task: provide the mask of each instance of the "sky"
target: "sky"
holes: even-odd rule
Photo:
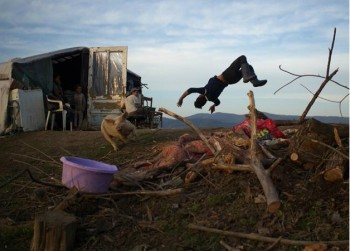
[[[329,81],[309,111],[308,116],[324,115],[329,116],[349,116],[349,26],[349,1],[343,0],[263,0],[162,0],[130,0],[126,1],[114,0],[101,1],[67,0],[56,1],[46,0],[0,0],[0,63],[16,57],[25,57],[72,47],[128,46],[127,68],[141,76],[148,89],[143,90],[144,96],[153,97],[153,106],[165,108],[181,116],[187,116],[198,113],[209,113],[210,102],[201,109],[196,109],[193,103],[198,95],[192,94],[184,99],[183,107],[177,107],[177,102],[182,93],[190,87],[204,87],[212,76],[221,74],[238,56],[245,55],[259,78],[268,80],[266,86],[254,88],[251,83],[239,82],[226,88],[219,98],[222,103],[216,107],[216,112],[243,114],[248,112],[249,99],[247,93],[253,91],[256,108],[264,112],[289,115],[301,115],[322,83],[324,78],[303,76],[289,84],[296,76],[291,74],[326,76],[327,66],[335,28],[336,32],[329,73],[339,69],[333,79],[336,83]]]

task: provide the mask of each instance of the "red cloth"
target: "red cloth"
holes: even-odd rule
[[[258,119],[257,122],[257,136],[259,139],[280,138],[285,138],[285,136],[282,131],[281,132],[272,119]],[[232,131],[236,131],[237,129],[242,128],[246,135],[250,137],[251,133],[251,121],[249,120],[245,120],[245,121],[237,125],[232,128]]]

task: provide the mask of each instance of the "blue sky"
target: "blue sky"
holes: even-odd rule
[[[330,70],[340,69],[333,79],[342,85],[349,87],[349,0],[293,0],[248,0],[244,1],[222,0],[170,0],[86,1],[82,0],[70,1],[64,0],[58,1],[0,0],[0,63],[15,57],[25,57],[61,49],[80,46],[94,47],[101,46],[128,46],[128,68],[141,76],[143,82],[148,84],[149,89],[144,90],[144,95],[154,97],[154,106],[163,107],[182,116],[186,116],[201,112],[207,113],[210,105],[206,105],[202,110],[194,108],[193,103],[197,94],[188,95],[181,108],[176,106],[179,97],[187,88],[204,86],[210,77],[220,74],[237,57],[243,54],[247,56],[249,64],[253,65],[259,78],[268,80],[267,86],[255,88],[250,84],[241,82],[227,87],[220,97],[221,104],[215,111],[242,114],[246,113],[249,102],[247,94],[250,89],[254,92],[256,107],[261,111],[279,114],[301,115],[313,96],[303,85],[315,93],[323,80],[320,78],[308,77],[301,78],[274,94],[281,87],[295,77],[279,70],[279,64],[284,69],[296,74],[311,74],[325,76],[329,53],[335,27],[337,31]],[[338,103],[318,99],[309,112],[310,116],[319,115],[340,116]],[[320,97],[334,101],[340,101],[348,94],[350,90],[329,82],[322,92]],[[342,102],[341,109],[344,116],[349,116],[349,97]]]

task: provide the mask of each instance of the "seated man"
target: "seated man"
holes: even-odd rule
[[[126,111],[128,113],[128,117],[133,117],[137,116],[146,118],[148,115],[148,110],[141,106],[142,97],[140,93],[139,94],[140,90],[138,88],[134,88],[131,90],[131,94],[126,98],[124,102]]]

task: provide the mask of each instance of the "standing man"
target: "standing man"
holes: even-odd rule
[[[231,65],[224,71],[220,75],[210,78],[208,82],[204,87],[196,88],[191,87],[185,91],[179,99],[177,105],[177,106],[181,108],[184,98],[190,94],[195,93],[199,93],[199,95],[194,103],[194,107],[201,109],[205,105],[208,100],[214,103],[209,109],[212,114],[215,110],[215,106],[217,106],[220,104],[220,100],[218,98],[222,92],[228,85],[237,83],[243,78],[243,83],[251,82],[254,87],[259,87],[265,85],[267,82],[267,80],[259,80],[255,74],[254,70],[252,66],[248,64],[246,57],[243,55],[233,61]]]

